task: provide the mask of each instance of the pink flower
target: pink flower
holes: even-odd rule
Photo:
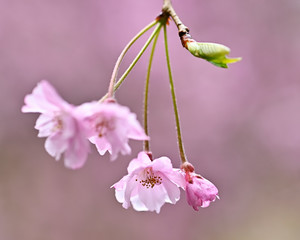
[[[211,182],[204,178],[199,175],[198,175],[193,172],[186,172],[185,175],[186,183],[185,188],[187,200],[188,204],[194,208],[197,212],[198,211],[200,206],[204,208],[209,206],[211,201],[212,203],[216,198],[220,198],[218,196],[218,189]]]
[[[150,159],[148,155],[144,152],[140,152],[137,158],[131,161],[128,167],[128,175],[124,176],[120,181],[114,184],[116,198],[118,202],[122,203],[122,206],[127,209],[132,204],[133,208],[138,211],[155,211],[159,214],[161,206],[166,202],[174,204],[180,199],[180,193],[179,186],[184,186],[184,179],[182,175],[179,171],[179,169],[173,169],[170,159],[166,157],[161,157],[152,161]]]
[[[25,104],[22,108],[22,112],[26,113],[31,112],[41,113],[36,122],[35,128],[39,130],[38,137],[47,137],[45,144],[46,151],[58,161],[63,153],[64,155],[64,163],[66,167],[74,169],[82,167],[86,160],[89,150],[89,143],[86,138],[85,128],[83,124],[83,120],[76,114],[75,107],[69,104],[62,99],[48,82],[44,80],[39,83],[34,89],[33,92],[25,97]]]
[[[94,144],[95,144],[100,155],[104,155],[106,151],[111,152],[111,160],[115,160],[120,152],[124,155],[131,153],[131,149],[128,143],[128,139],[142,140],[146,140],[150,138],[145,134],[143,129],[137,120],[135,114],[130,112],[128,108],[120,105],[114,102],[107,102],[101,103],[93,102],[91,103],[86,103],[79,107],[81,112],[83,112],[86,116],[85,121],[87,121],[90,129],[89,140]]]

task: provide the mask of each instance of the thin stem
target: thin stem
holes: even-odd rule
[[[118,71],[121,63],[126,53],[133,44],[138,39],[146,32],[151,28],[159,22],[156,20],[154,20],[139,32],[125,47],[118,58],[113,70],[112,74],[108,91],[108,97],[113,97],[114,93],[114,87]]]
[[[171,0],[164,0],[162,11],[164,13],[168,14],[172,18],[176,25],[178,29],[178,32],[180,37],[185,34],[188,34],[189,32],[189,31],[188,27],[185,26],[179,18],[174,9],[172,5]]]
[[[152,33],[151,35],[138,54],[130,65],[117,82],[117,83],[114,84],[113,92],[115,92],[120,86],[123,82],[124,80],[133,68],[138,61],[149,45],[155,36],[160,30],[162,26],[162,24],[160,20],[158,25]],[[109,97],[109,95],[108,93],[100,99],[100,103],[101,102],[105,99]]]
[[[176,123],[177,137],[179,150],[182,163],[188,162],[185,155],[184,150],[181,133],[179,116],[178,111],[174,86],[171,70],[169,54],[168,48],[167,33],[166,29],[166,25],[164,25],[164,36],[165,48],[167,64],[169,77],[170,82],[170,86],[172,98],[173,105],[175,118]]]
[[[154,53],[156,46],[157,41],[159,36],[160,30],[160,28],[154,39],[150,55],[149,60],[145,85],[144,96],[144,128],[146,135],[150,136],[149,135],[148,124],[148,101],[149,85],[150,75],[152,64]],[[144,150],[145,152],[149,152],[150,151],[149,140],[145,140],[144,143]]]

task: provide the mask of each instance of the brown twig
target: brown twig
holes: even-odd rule
[[[182,22],[176,13],[172,5],[171,0],[164,0],[162,11],[163,14],[166,14],[172,18],[178,29],[178,33],[182,44],[186,49],[186,42],[191,40],[193,41],[190,34],[189,33],[189,28],[182,23]]]

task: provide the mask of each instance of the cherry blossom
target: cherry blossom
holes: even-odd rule
[[[179,187],[183,187],[184,183],[184,179],[179,169],[173,169],[170,158],[164,157],[157,158],[151,161],[148,155],[144,152],[140,152],[137,157],[131,161],[128,167],[128,175],[124,176],[120,181],[114,184],[116,198],[118,202],[122,203],[122,206],[127,209],[132,205],[135,210],[140,211],[155,211],[159,213],[162,206],[165,202],[174,204],[180,199],[180,191]]]
[[[211,202],[215,201],[216,198],[220,198],[218,196],[218,190],[213,183],[199,175],[195,173],[194,174],[194,169],[192,165],[188,163],[184,163],[182,167],[184,170],[185,182],[185,186],[184,188],[186,192],[187,201],[189,205],[193,207],[196,211],[198,211],[200,207],[204,208],[209,206]]]
[[[143,129],[137,120],[135,114],[130,112],[129,108],[120,105],[114,102],[108,101],[102,103],[94,102],[84,104],[80,106],[78,111],[82,113],[82,115],[86,115],[85,120],[89,126],[89,140],[94,144],[95,144],[100,155],[104,155],[107,151],[111,153],[111,160],[115,160],[120,152],[124,155],[131,153],[131,149],[128,143],[128,139],[143,140],[147,140],[150,138],[145,134]]]
[[[22,112],[27,113],[31,112],[34,113],[41,113],[36,122],[35,127],[39,132],[37,137],[46,137],[45,146],[46,151],[58,161],[63,153],[64,156],[64,163],[66,167],[73,169],[82,167],[86,160],[89,150],[89,143],[86,137],[86,130],[83,124],[83,121],[80,116],[76,114],[75,107],[62,99],[57,93],[51,84],[44,80],[43,79],[33,90],[33,92],[25,97],[25,104],[22,108]]]

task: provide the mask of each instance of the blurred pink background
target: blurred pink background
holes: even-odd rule
[[[84,102],[98,99],[105,94],[115,61],[125,45],[136,33],[158,15],[162,6],[162,0],[133,0],[115,1],[93,0],[0,0],[0,180],[0,240],[121,239],[189,239],[218,240],[249,239],[295,240],[300,238],[300,83],[299,78],[300,44],[300,0],[253,0],[173,1],[174,8],[193,36],[197,40],[223,43],[231,48],[231,57],[244,57],[241,62],[230,65],[228,69],[217,68],[205,61],[195,58],[182,47],[173,21],[168,28],[171,60],[186,152],[190,161],[196,166],[197,171],[216,184],[220,192],[220,199],[207,208],[196,212],[186,203],[184,192],[176,205],[164,204],[160,214],[123,209],[115,199],[114,191],[109,187],[125,174],[128,163],[141,149],[142,143],[131,141],[133,152],[131,156],[120,157],[116,162],[110,163],[108,156],[100,157],[94,148],[83,168],[76,171],[66,169],[61,161],[57,162],[44,151],[44,139],[37,138],[37,131],[33,128],[38,114],[21,114],[24,96],[32,91],[38,81],[46,79],[53,84],[64,99],[76,105]],[[175,126],[164,54],[162,35],[155,54],[150,86],[150,131],[152,151],[155,157],[165,155],[171,158],[175,167],[179,167],[179,157],[176,142]],[[117,99],[123,105],[128,105],[142,119],[143,90],[149,52],[147,51],[118,92]],[[146,39],[144,36],[129,52],[124,61],[120,72],[124,71]]]

